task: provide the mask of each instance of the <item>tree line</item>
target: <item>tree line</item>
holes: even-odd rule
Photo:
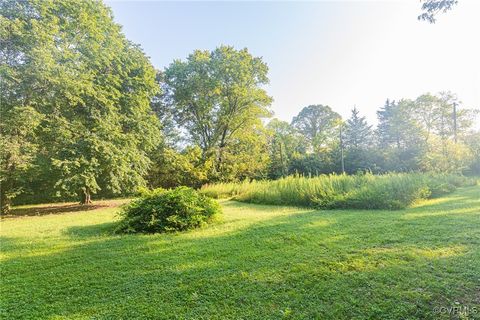
[[[196,50],[184,60],[176,60],[163,70],[155,70],[141,48],[126,39],[108,7],[95,0],[29,1],[4,0],[0,4],[0,103],[1,213],[7,213],[11,204],[77,198],[88,204],[93,193],[103,197],[131,194],[141,187],[171,187],[182,185],[198,187],[207,182],[253,179],[273,179],[292,174],[313,175],[336,172],[436,171],[480,174],[480,133],[473,130],[475,110],[462,107],[453,93],[425,94],[413,100],[387,101],[378,111],[378,127],[373,128],[355,107],[346,121],[327,105],[306,106],[289,122],[272,119],[271,98],[264,88],[269,82],[267,65],[261,58],[252,56],[247,49],[238,50],[228,46],[221,46],[212,51]]]

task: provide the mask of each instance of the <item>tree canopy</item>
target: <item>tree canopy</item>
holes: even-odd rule
[[[340,115],[332,110],[329,106],[319,105],[311,105],[302,109],[298,115],[293,118],[292,125],[301,134],[305,137],[313,151],[318,152],[322,147],[326,147],[337,136],[336,132],[339,121],[341,119]]]
[[[2,61],[2,116],[27,110],[31,116],[29,132],[17,133],[9,127],[18,122],[13,120],[2,124],[2,137],[15,135],[17,139],[24,139],[34,131],[37,137],[23,153],[22,159],[27,159],[31,166],[41,171],[40,175],[47,179],[56,178],[50,185],[59,193],[65,195],[82,194],[84,202],[90,202],[90,194],[105,189],[113,193],[121,193],[141,185],[150,161],[146,154],[159,142],[159,122],[150,109],[150,99],[158,89],[155,80],[155,71],[141,49],[127,40],[121,32],[120,26],[114,23],[110,9],[96,1],[32,1],[2,1],[0,8],[1,16],[0,33],[3,39],[0,49]],[[13,159],[10,154],[2,154],[2,167],[17,172],[19,166],[9,164]],[[3,188],[1,192],[12,192]],[[35,150],[35,156],[29,156]]]
[[[257,134],[263,131],[261,119],[270,116],[271,112],[269,108],[272,99],[265,91],[262,86],[268,83],[268,68],[261,58],[253,57],[247,49],[237,50],[228,46],[221,46],[211,52],[198,50],[187,57],[186,61],[177,60],[165,69],[165,85],[164,108],[172,110],[163,113],[172,113],[177,126],[184,129],[190,141],[202,149],[204,158],[214,157],[216,175],[233,169],[225,166],[231,153],[241,149],[241,144],[251,143],[250,151],[256,150],[252,134]]]

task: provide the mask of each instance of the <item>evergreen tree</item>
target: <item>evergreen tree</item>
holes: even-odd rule
[[[383,169],[387,171],[403,171],[418,170],[419,166],[419,159],[425,149],[425,132],[413,116],[413,101],[403,99],[398,102],[387,100],[383,108],[377,111],[379,122],[377,129],[377,137],[384,159]]]
[[[368,124],[365,117],[360,117],[359,112],[355,106],[352,111],[352,115],[347,121],[345,129],[345,146],[348,148],[362,148],[370,146],[372,141],[372,126]]]
[[[365,117],[361,117],[356,107],[353,108],[351,117],[347,121],[344,133],[345,157],[345,170],[350,173],[354,173],[360,170],[368,170],[372,171],[376,170],[376,165],[372,160],[374,151],[372,147],[372,134],[373,136],[372,126],[368,124]]]

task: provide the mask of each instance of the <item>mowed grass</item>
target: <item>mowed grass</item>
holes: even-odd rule
[[[473,312],[480,307],[480,186],[459,189],[445,197],[424,201],[406,210],[391,211],[341,210],[317,211],[311,209],[247,204],[230,201],[221,201],[224,211],[223,222],[202,229],[184,233],[147,235],[113,235],[118,207],[104,207],[89,211],[3,219],[1,223],[1,319],[331,319],[479,319],[480,314]],[[447,313],[435,313],[437,307],[459,307],[469,309],[468,314],[451,316]]]

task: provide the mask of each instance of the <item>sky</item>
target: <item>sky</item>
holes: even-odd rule
[[[247,48],[252,55],[262,57],[269,67],[269,83],[265,88],[274,100],[272,107],[275,117],[289,122],[303,107],[313,104],[328,105],[345,118],[350,117],[350,111],[355,105],[371,123],[376,123],[376,112],[387,99],[414,98],[426,92],[435,93],[448,90],[457,94],[464,107],[480,108],[480,0],[461,0],[453,10],[439,16],[436,24],[416,20],[421,7],[420,0],[377,1],[260,2],[256,1],[230,2],[201,2],[121,1],[104,1],[112,8],[115,21],[121,25],[127,38],[141,46],[157,69],[164,69],[175,59],[184,59],[196,49],[212,50],[221,45],[231,45],[238,49]]]

